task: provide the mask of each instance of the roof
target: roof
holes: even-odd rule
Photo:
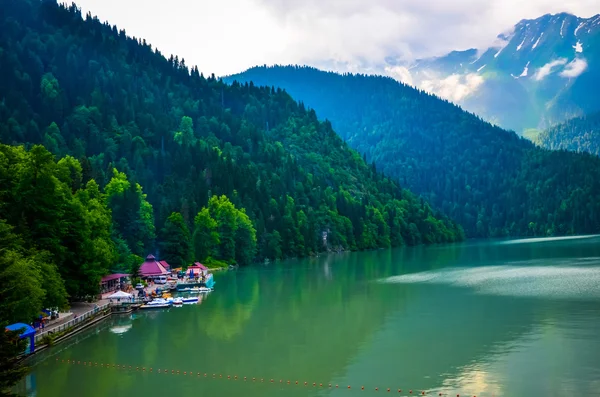
[[[154,256],[148,255],[146,261],[140,266],[139,273],[142,277],[161,275],[166,275],[168,272],[162,264],[155,260]]]
[[[194,265],[188,267],[189,270],[191,268],[194,269],[208,270],[208,268],[199,262],[195,262]]]
[[[128,293],[122,291],[118,291],[113,294],[109,296],[108,295],[108,299],[125,298],[130,298],[132,295]]]
[[[124,274],[118,273],[120,274],[112,274],[102,277],[101,282],[106,282],[130,276],[129,274]]]
[[[165,269],[169,270],[170,268],[170,266],[166,261],[162,260],[163,261],[159,261],[159,262]]]
[[[29,325],[22,323],[17,323],[10,325],[6,326],[6,330],[14,331],[18,331],[21,330],[20,338],[21,336],[21,338],[30,336],[35,334],[35,329]]]

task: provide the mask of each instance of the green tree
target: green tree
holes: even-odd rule
[[[208,205],[209,211],[211,215],[216,221],[218,226],[219,240],[217,258],[231,264],[235,261],[236,247],[236,232],[238,227],[237,220],[237,211],[233,205],[226,196],[223,195],[219,197],[215,196],[210,198]]]
[[[208,208],[203,208],[196,216],[194,220],[194,228],[193,241],[195,258],[201,262],[206,260],[206,259],[215,255],[215,250],[218,246],[220,242],[219,235],[217,229],[218,226],[216,221],[211,217]]]
[[[0,319],[8,321],[11,323],[20,322],[29,323],[38,316],[43,303],[45,293],[42,287],[42,276],[39,267],[30,259],[24,258],[19,254],[13,251],[3,251],[0,256],[0,277],[5,281],[0,288]]]
[[[249,217],[248,217],[243,209],[237,211],[237,217],[236,221],[237,225],[235,241],[235,258],[237,263],[242,266],[251,264],[256,254],[257,248],[257,244],[256,231]]]
[[[175,132],[174,139],[178,144],[183,146],[188,147],[194,144],[196,140],[194,135],[193,126],[193,122],[191,118],[187,116],[183,116],[181,120],[179,127],[179,131]]]
[[[20,331],[8,331],[4,329],[9,323],[4,321],[0,321],[0,351],[0,396],[16,396],[12,391],[12,387],[16,385],[27,373],[29,369],[24,364],[20,359],[20,355],[25,351],[28,341],[28,339],[19,339]]]
[[[177,212],[173,212],[167,219],[164,226],[161,230],[161,257],[168,262],[173,267],[186,267],[191,259],[191,240],[189,231],[181,214]]]

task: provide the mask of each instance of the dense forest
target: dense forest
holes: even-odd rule
[[[177,57],[167,58],[143,40],[126,36],[126,32],[81,12],[75,5],[63,6],[47,0],[1,0],[0,33],[0,116],[0,179],[2,238],[11,245],[2,244],[2,270],[31,281],[36,305],[62,305],[68,300],[94,293],[101,276],[111,270],[134,270],[149,251],[179,266],[195,260],[244,264],[257,260],[304,256],[328,250],[350,250],[462,240],[462,228],[368,163],[337,136],[329,122],[320,122],[315,114],[280,89],[243,84],[228,85],[211,76],[206,78]],[[28,317],[15,307],[1,318]]]
[[[541,146],[549,149],[558,150],[565,150],[577,152],[586,152],[598,155],[600,154],[600,112],[590,114],[569,120],[565,122],[552,127],[545,131],[539,134],[535,141]]]
[[[467,235],[473,237],[504,236],[555,235],[598,232],[600,228],[600,159],[590,155],[549,151],[535,147],[530,141],[488,123],[450,103],[386,77],[330,73],[308,67],[290,66],[255,67],[239,75],[229,76],[224,80],[279,86],[317,111],[320,116],[331,121],[334,128],[350,146],[362,153],[387,175],[397,178],[403,186],[423,195],[431,202],[462,225]]]

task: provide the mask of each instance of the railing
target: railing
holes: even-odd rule
[[[91,310],[67,322],[54,327],[48,330],[35,335],[35,341],[36,343],[41,340],[47,335],[60,332],[70,328],[76,325],[84,322],[88,319],[95,316],[100,312],[108,308],[110,304],[106,303]]]
[[[112,301],[108,304],[111,306],[118,306],[135,304],[144,303],[144,302],[143,298],[133,297],[135,298],[123,298],[119,301]]]

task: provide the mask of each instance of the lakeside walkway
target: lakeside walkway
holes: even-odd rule
[[[40,328],[36,329],[36,333],[35,338],[36,342],[42,339],[45,335],[61,331],[66,328],[72,325],[67,323],[74,323],[78,322],[77,319],[82,321],[106,306],[110,301],[103,299],[93,303],[81,302],[77,302],[73,303],[69,312],[64,313],[60,313],[60,317],[58,319],[52,320],[42,329]]]

